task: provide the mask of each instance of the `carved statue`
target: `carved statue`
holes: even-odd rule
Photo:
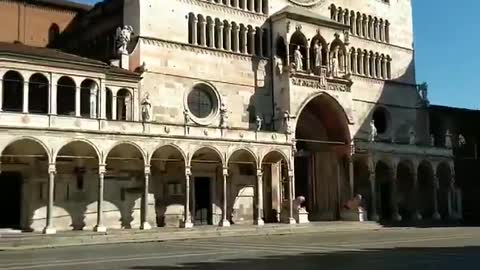
[[[183,111],[185,124],[186,125],[190,124],[191,120],[189,112],[187,109],[183,109],[185,110]]]
[[[128,54],[128,52],[127,47],[131,39],[131,38],[133,31],[133,27],[128,25],[124,25],[122,29],[122,27],[118,27],[116,31],[116,42],[117,52],[120,54]]]
[[[274,57],[274,61],[277,73],[277,74],[281,75],[283,72],[283,62],[281,58],[275,55]]]
[[[92,118],[96,118],[97,116],[97,109],[98,91],[97,86],[95,83],[90,89],[90,117]]]
[[[288,111],[289,110],[285,111],[283,117],[285,130],[286,134],[292,134],[291,121],[290,123],[291,117],[290,115]]]
[[[465,145],[467,143],[465,137],[461,134],[459,134],[458,137],[458,143],[459,147],[461,147]]]
[[[432,134],[430,134],[430,146],[433,146],[431,147],[435,146],[435,136]]]
[[[303,70],[303,57],[300,51],[300,46],[297,46],[294,52],[294,58],[295,70]]]
[[[410,127],[409,132],[409,143],[410,145],[414,145],[416,142],[416,133],[414,128],[412,127]]]
[[[331,57],[330,63],[331,61],[331,73],[332,77],[338,77],[339,67],[339,46],[335,46],[334,50],[331,54],[330,59]]]
[[[306,200],[304,196],[297,196],[293,202],[293,209],[297,211],[301,209],[305,209],[306,208],[302,205]]]
[[[378,134],[377,129],[375,125],[375,121],[372,119],[370,123],[370,134],[369,141],[374,142],[377,135]]]
[[[451,138],[452,136],[449,129],[447,129],[445,136],[445,147],[449,149],[453,148],[452,147],[452,138]]]
[[[228,114],[226,106],[224,103],[221,103],[220,110],[220,127],[223,128],[227,128],[228,126]]]
[[[423,101],[428,102],[428,84],[425,82],[421,83],[423,84],[418,85],[418,89],[419,93],[420,96]]]
[[[149,93],[146,93],[146,94],[141,104],[142,108],[142,118],[144,122],[149,122],[151,121],[152,113],[152,105],[149,97]]]
[[[319,69],[322,65],[322,44],[317,40],[314,45],[314,57],[315,55],[314,63],[315,63],[314,67],[317,69]]]
[[[260,131],[262,127],[262,123],[263,121],[261,117],[259,116],[261,115],[257,115],[256,118],[256,131]]]

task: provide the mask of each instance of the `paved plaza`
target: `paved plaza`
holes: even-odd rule
[[[102,269],[131,270],[212,269],[252,270],[261,269],[293,269],[297,270],[304,269],[410,269],[434,270],[449,269],[479,269],[480,265],[478,258],[480,251],[480,228],[460,228],[410,229],[391,229],[361,232],[340,232],[253,237],[238,237],[164,242],[86,246],[66,248],[0,252],[0,270],[25,269],[86,269],[93,270]]]

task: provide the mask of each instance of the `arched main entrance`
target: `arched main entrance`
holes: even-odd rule
[[[296,131],[297,151],[295,157],[295,195],[306,197],[306,205],[310,220],[337,220],[339,216],[342,203],[349,199],[350,193],[345,158],[349,155],[350,137],[347,118],[341,105],[333,98],[326,94],[321,94],[309,101],[301,111],[297,120]]]

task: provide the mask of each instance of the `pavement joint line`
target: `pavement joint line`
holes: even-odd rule
[[[53,258],[49,258],[51,259],[35,259],[35,261],[31,263],[27,263],[19,261],[17,262],[10,261],[9,263],[5,264],[3,260],[1,265],[2,267],[15,266],[28,266],[40,263],[49,263],[53,261],[57,263],[66,262],[76,262],[91,261],[91,258],[86,259],[88,258],[66,259],[60,260]],[[162,253],[149,253],[133,255],[128,258],[130,258],[141,257],[159,255],[165,256],[172,255],[190,254],[188,253],[190,252],[183,252],[180,254],[178,252]],[[107,257],[96,257],[95,259],[105,260],[108,259],[125,258],[125,256],[109,256]],[[0,270],[4,269],[0,268]]]
[[[93,264],[107,263],[116,262],[123,262],[141,260],[154,260],[174,258],[206,256],[210,255],[227,254],[234,254],[239,252],[237,251],[218,251],[214,252],[194,253],[186,254],[182,254],[162,256],[154,256],[132,257],[126,257],[114,259],[115,260],[109,259],[99,260],[91,259],[87,261],[78,262],[72,261],[60,263],[52,263],[40,264],[25,266],[14,266],[0,269],[4,270],[27,269],[32,269],[46,267],[54,267],[69,266],[73,265],[73,266]],[[244,251],[247,252],[254,252],[252,251]]]
[[[349,244],[341,244],[337,246],[346,247],[353,247],[359,245],[377,245],[386,244],[407,243],[423,242],[428,241],[441,241],[446,240],[463,239],[467,239],[472,237],[472,235],[466,235],[462,236],[449,237],[437,238],[421,238],[406,240],[397,240],[391,239],[386,241],[368,242],[361,242]]]

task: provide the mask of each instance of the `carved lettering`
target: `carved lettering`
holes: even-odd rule
[[[350,92],[350,88],[346,85],[330,83],[326,84],[325,80],[319,80],[319,81],[300,78],[292,78],[292,84],[296,86],[306,87],[324,90],[334,91],[341,92]]]

